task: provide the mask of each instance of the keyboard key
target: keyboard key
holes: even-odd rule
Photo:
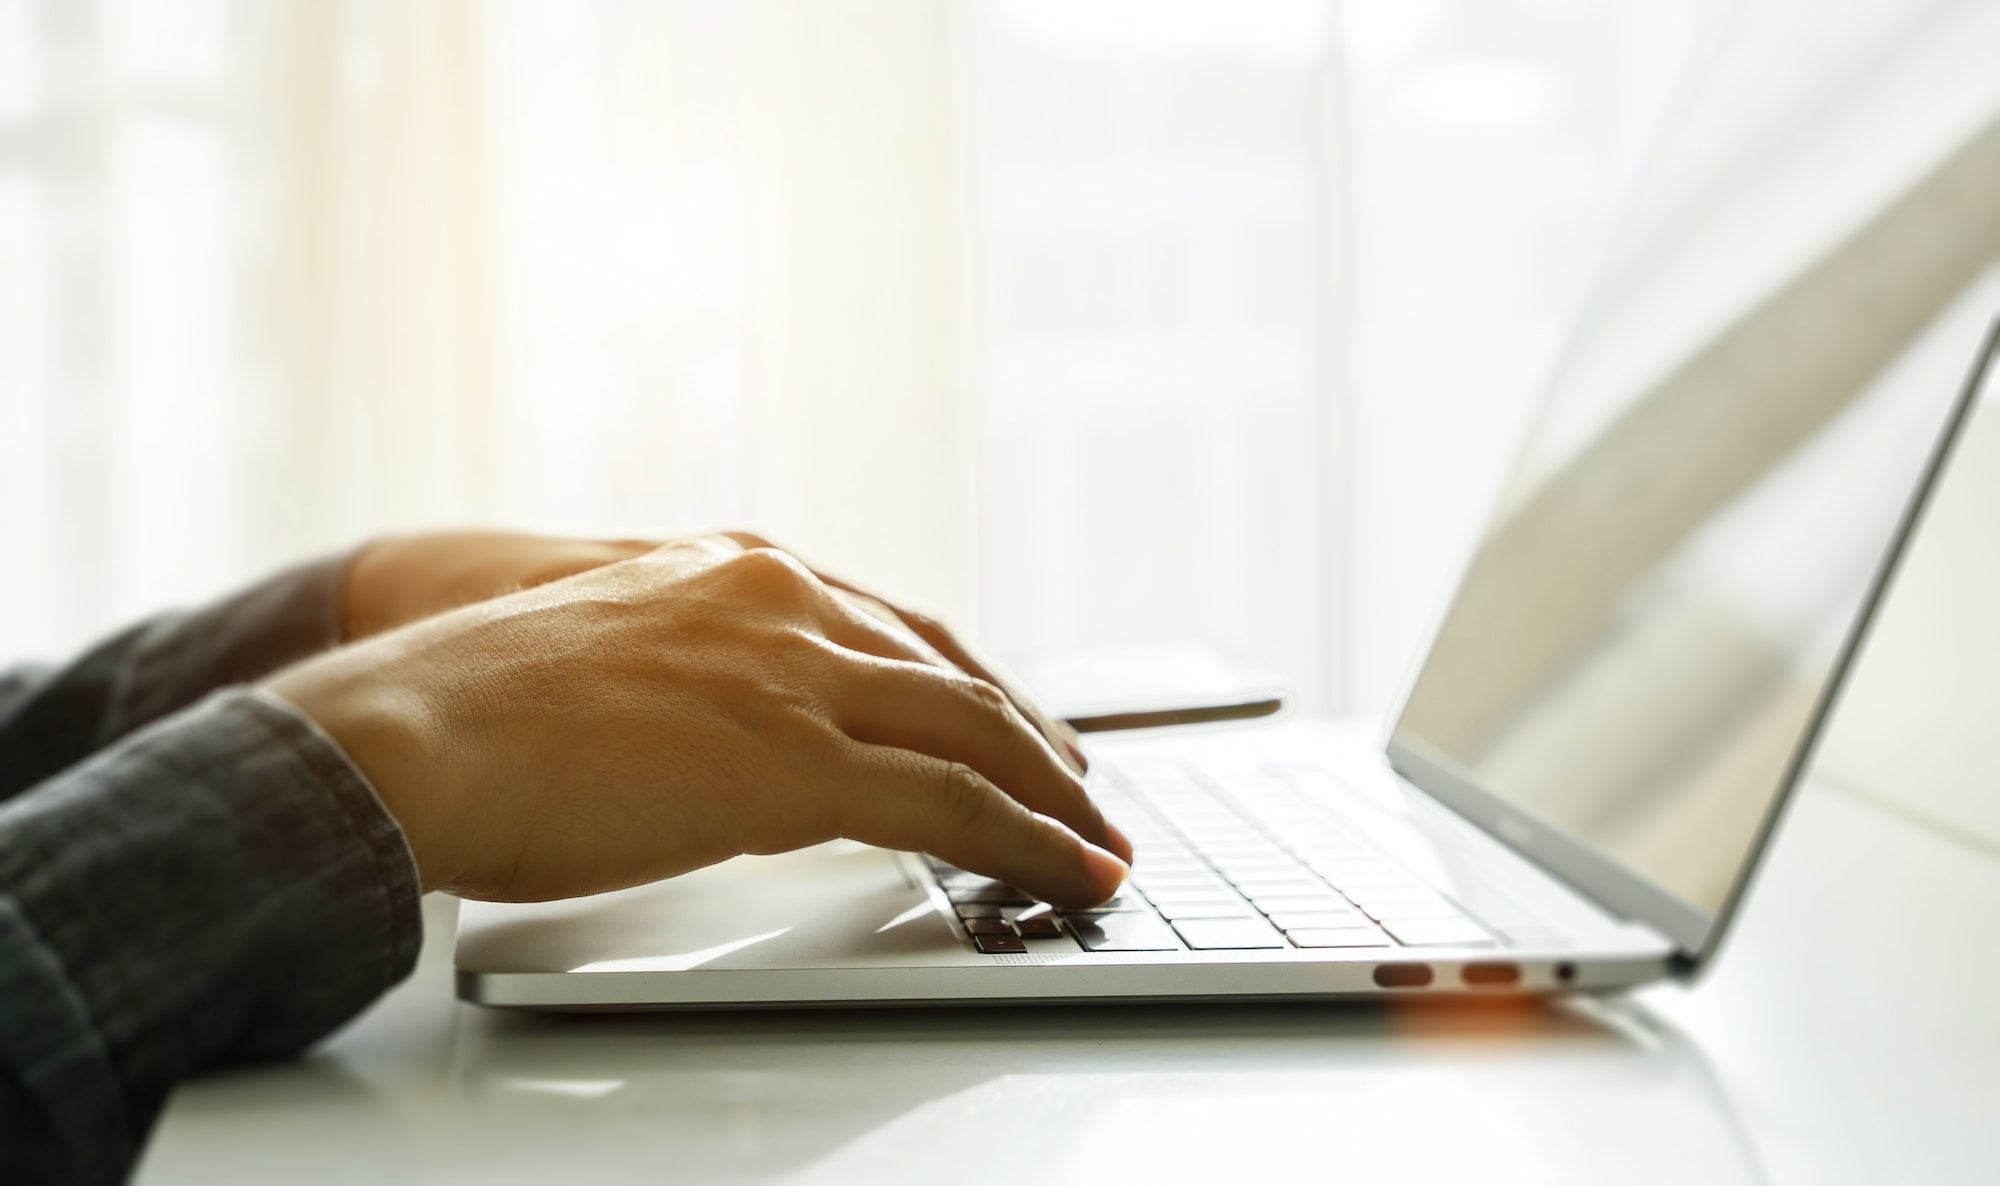
[[[1174,928],[1191,949],[1203,950],[1283,948],[1286,944],[1279,934],[1262,920],[1185,920],[1174,923]]]
[[[1158,873],[1149,870],[1144,873],[1136,873],[1132,880],[1142,890],[1203,888],[1220,887],[1225,884],[1224,880],[1211,871],[1203,870],[1194,870]]]
[[[945,886],[947,895],[955,904],[974,903],[990,903],[998,905],[1026,905],[1034,901],[1031,897],[1012,887],[990,881],[974,884]]]
[[[1225,870],[1224,875],[1230,883],[1248,892],[1279,892],[1286,889],[1297,891],[1323,891],[1327,889],[1325,882],[1304,870],[1290,871],[1267,869],[1246,872],[1238,870]]]
[[[1479,926],[1469,921],[1431,920],[1393,920],[1384,922],[1383,927],[1403,944],[1416,946],[1465,945],[1489,946],[1494,944],[1492,936]]]
[[[1399,903],[1370,903],[1362,908],[1369,916],[1378,920],[1449,920],[1464,921],[1465,917],[1458,909],[1443,901]]]
[[[1183,888],[1197,888],[1222,884],[1223,876],[1211,868],[1194,869],[1182,870],[1134,872],[1132,879],[1133,886],[1157,886],[1163,890],[1179,890]]]
[[[1387,947],[1393,945],[1382,933],[1372,928],[1358,927],[1336,928],[1303,928],[1286,930],[1286,937],[1296,946],[1303,948]]]
[[[1250,877],[1266,872],[1273,876],[1287,876],[1303,872],[1303,868],[1288,855],[1278,851],[1267,854],[1241,854],[1225,852],[1219,853],[1204,852],[1203,856],[1214,869],[1233,880]]]
[[[1298,879],[1241,881],[1236,883],[1236,888],[1246,896],[1253,898],[1295,896],[1316,896],[1329,893],[1325,884],[1315,879],[1297,878]]]
[[[1295,841],[1292,847],[1302,855],[1310,859],[1324,858],[1329,859],[1360,858],[1373,857],[1377,855],[1373,850],[1349,836],[1330,832],[1320,837],[1304,841]]]
[[[1249,875],[1260,871],[1268,871],[1276,875],[1303,872],[1305,867],[1301,862],[1287,854],[1276,853],[1262,855],[1218,857],[1214,863],[1216,867],[1227,872],[1239,871]]]
[[[1145,903],[1132,894],[1122,890],[1106,903],[1082,910],[1066,912],[1072,914],[1105,914],[1125,912],[1151,913]]]
[[[1301,854],[1306,865],[1315,872],[1325,877],[1353,876],[1387,872],[1392,873],[1401,871],[1369,850],[1335,855],[1309,852]]]
[[[1128,828],[1127,837],[1133,844],[1135,853],[1134,866],[1142,863],[1148,868],[1177,868],[1193,859],[1178,840],[1161,833],[1144,832],[1135,835]]]
[[[1200,823],[1191,822],[1190,827],[1197,847],[1201,854],[1216,863],[1259,858],[1281,861],[1292,859],[1281,848],[1251,831],[1236,834],[1218,829],[1213,830],[1203,829]]]
[[[1342,911],[1318,911],[1306,913],[1278,912],[1268,915],[1273,925],[1287,932],[1302,929],[1332,929],[1348,927],[1369,927],[1368,919],[1358,911],[1346,910]]]
[[[1313,870],[1334,880],[1344,876],[1350,877],[1399,872],[1389,861],[1369,856],[1338,857],[1309,859],[1307,863]]]
[[[1166,863],[1152,861],[1145,854],[1139,854],[1134,865],[1133,882],[1142,884],[1151,881],[1164,884],[1169,883],[1200,882],[1215,879],[1217,875],[1206,863],[1191,859],[1185,863],[1178,862]]]
[[[1417,884],[1407,875],[1393,870],[1379,872],[1348,874],[1329,879],[1344,892],[1351,888],[1403,887]]]
[[[1195,904],[1219,902],[1241,902],[1241,897],[1224,885],[1212,889],[1186,890],[1164,890],[1150,891],[1145,895],[1156,907],[1177,904]]]
[[[1259,895],[1252,898],[1253,903],[1266,914],[1283,912],[1347,911],[1353,909],[1345,899],[1328,892],[1315,894],[1297,895]]]
[[[1144,913],[1078,914],[1064,915],[1068,928],[1086,951],[1135,951],[1180,950],[1182,945],[1168,925],[1153,915]]]
[[[1407,882],[1399,886],[1389,887],[1339,887],[1345,896],[1365,909],[1371,905],[1392,903],[1439,902],[1444,901],[1436,892],[1420,885]]]
[[[997,918],[1001,916],[1001,906],[991,903],[963,903],[953,906],[960,919],[988,918]]]
[[[1159,913],[1167,919],[1177,922],[1184,919],[1254,919],[1258,917],[1258,911],[1238,898],[1222,901],[1162,904],[1158,907]]]
[[[1026,944],[1020,937],[1010,934],[1002,935],[974,935],[974,944],[980,952],[988,954],[1026,953]]]
[[[973,918],[965,920],[965,925],[969,933],[976,935],[1009,935],[1015,933],[1008,922],[999,918]]]
[[[1039,915],[1018,920],[1015,925],[1020,936],[1025,939],[1053,939],[1060,938],[1062,933],[1056,919],[1049,915]]]

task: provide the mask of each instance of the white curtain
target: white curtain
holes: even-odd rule
[[[0,483],[0,652],[59,651],[138,613],[227,586],[280,562],[402,527],[474,522],[591,532],[642,532],[752,522],[809,554],[1033,656],[1101,645],[1192,644],[1280,674],[1323,700],[1331,681],[1334,205],[1338,161],[1328,0],[964,4],[922,0],[295,0],[0,0]]]
[[[813,556],[986,634],[1007,656],[1035,661],[1105,646],[1199,654],[1280,677],[1309,708],[1379,705],[1416,642],[1575,298],[1579,275],[1680,53],[1670,32],[1696,2],[1160,0],[0,0],[0,656],[59,652],[133,616],[235,584],[279,563],[401,528],[474,522],[610,533],[755,523]]]
[[[955,6],[922,0],[677,0],[673,4],[339,0],[290,3],[5,0],[0,95],[0,410],[0,550],[0,651],[56,650],[128,616],[227,584],[284,560],[401,527],[486,521],[577,531],[655,531],[749,521],[949,614],[973,610],[969,405],[962,367]]]

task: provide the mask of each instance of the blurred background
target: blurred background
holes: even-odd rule
[[[1600,240],[1700,29],[1694,0],[1481,0],[1477,3],[1149,0],[688,0],[570,3],[547,0],[0,0],[0,653],[56,654],[137,614],[229,587],[279,563],[407,527],[485,522],[592,534],[754,524],[808,555],[969,626],[1018,663],[1099,648],[1191,648],[1288,681],[1312,708],[1378,703],[1392,694],[1506,458],[1505,442],[1557,350]]]
[[[1192,654],[1282,680],[1308,709],[1371,710],[1389,704],[1468,549],[1530,409],[1588,306],[1669,331],[1571,357],[1573,368],[1650,364],[1726,333],[1767,295],[1811,280],[1854,228],[1914,200],[1943,201],[1933,245],[1886,282],[1900,330],[1887,372],[1930,382],[1964,364],[1962,332],[1992,310],[1996,14],[1980,0],[542,0],[0,0],[0,656],[56,655],[138,614],[233,587],[276,565],[400,529],[472,523],[621,535],[753,524],[817,561],[976,630],[1001,656],[1028,667],[1085,652]],[[1692,242],[1718,208],[1751,212],[1686,285],[1631,295],[1661,242]]]

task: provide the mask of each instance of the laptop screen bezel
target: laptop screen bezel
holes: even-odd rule
[[[1682,974],[1691,975],[1713,957],[1735,917],[1786,808],[1794,796],[1858,656],[1968,422],[2000,344],[2000,316],[1988,328],[1965,381],[1927,457],[1796,746],[1720,909],[1712,915],[1634,870],[1501,798],[1404,727],[1407,706],[1444,624],[1442,617],[1416,673],[1404,689],[1385,748],[1389,763],[1405,780],[1614,914],[1651,925],[1678,945]]]

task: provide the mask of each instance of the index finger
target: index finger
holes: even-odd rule
[[[873,659],[855,666],[848,686],[853,691],[832,704],[832,718],[849,736],[860,741],[894,746],[969,765],[1007,794],[1036,812],[1054,817],[1100,847],[1129,862],[1133,846],[1090,798],[1083,784],[996,687],[965,674],[926,663]]]
[[[860,779],[835,791],[829,815],[841,836],[902,851],[927,852],[961,868],[988,876],[1061,908],[1081,909],[1108,900],[1129,873],[1129,866],[1113,854],[1086,841],[1057,820],[1031,811],[965,764],[893,747],[856,742],[855,761],[848,766]]]

